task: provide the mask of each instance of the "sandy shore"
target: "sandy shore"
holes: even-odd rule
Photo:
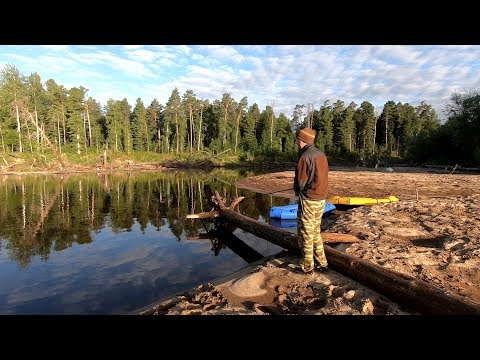
[[[342,244],[336,248],[386,268],[395,270],[433,284],[447,293],[455,294],[480,304],[480,175],[418,173],[394,169],[394,173],[342,170],[331,170],[330,175],[329,195],[381,197],[395,194],[400,202],[354,208],[338,215],[330,216],[322,224],[323,231],[354,234],[362,241],[348,245]],[[138,312],[142,314],[176,315],[181,314],[254,314],[359,315],[415,314],[409,310],[355,281],[332,270],[307,276],[298,272],[298,257],[284,252],[274,257],[270,257],[248,266],[237,272],[210,284],[204,284],[187,292],[160,302]],[[237,186],[265,193],[287,188],[293,179],[293,171],[284,171],[242,179]],[[292,192],[286,191],[276,195],[288,197],[294,196]]]
[[[213,283],[201,285],[189,291],[161,302],[137,313],[144,315],[287,315],[293,314],[312,315],[372,315],[376,314],[387,315],[415,314],[374,291],[332,270],[325,273],[315,273],[311,275],[306,275],[298,272],[296,264],[298,258],[283,254],[279,254],[248,266],[232,274]]]

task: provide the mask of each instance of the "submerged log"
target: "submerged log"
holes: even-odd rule
[[[233,252],[249,263],[261,260],[264,256],[251,247],[231,232],[220,229],[216,229],[214,230],[210,230],[206,233],[200,234],[196,236],[191,236],[186,239],[189,240],[195,240],[208,239],[212,241],[216,241],[212,249],[217,256],[220,249],[219,247],[226,246]],[[219,248],[218,250],[215,248]]]
[[[325,251],[330,268],[339,272],[363,284],[421,314],[465,314],[480,314],[480,304],[471,301],[454,294],[447,294],[439,288],[431,284],[408,275],[384,268],[362,259],[334,249],[325,244]],[[255,235],[295,253],[299,253],[298,240],[298,235],[255,220],[241,214],[226,206],[219,194],[215,191],[215,196],[211,198],[217,205],[220,216],[236,226]],[[329,233],[322,232],[322,237]]]

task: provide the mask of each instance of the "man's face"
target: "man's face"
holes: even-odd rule
[[[302,148],[302,144],[303,144],[302,140],[300,140],[297,136],[296,141],[296,143],[298,147],[298,148]]]

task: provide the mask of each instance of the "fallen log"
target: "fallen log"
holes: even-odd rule
[[[408,275],[384,268],[362,259],[334,249],[325,244],[325,251],[330,268],[351,278],[365,285],[399,303],[419,313],[432,315],[459,314],[467,315],[480,314],[480,304],[471,301],[454,294],[447,294],[439,288],[431,284]],[[299,253],[298,240],[298,235],[255,220],[241,214],[226,206],[223,200],[216,190],[212,199],[217,206],[220,216],[234,225],[255,235],[295,253]],[[329,233],[322,232],[322,237]]]
[[[355,236],[350,234],[336,233],[330,233],[322,232],[322,238],[324,243],[350,243],[357,242],[360,240]],[[203,212],[195,214],[187,214],[186,217],[188,219],[212,219],[217,218],[220,216],[218,211],[212,211],[208,212]],[[285,235],[288,238],[291,233],[290,231],[285,230],[274,227],[281,235],[277,241],[284,242],[282,239]],[[238,198],[228,207],[232,210],[238,203],[240,198]],[[288,240],[284,247],[288,246],[290,244],[290,240]],[[289,250],[294,250],[293,248]],[[275,234],[272,236],[276,236]]]

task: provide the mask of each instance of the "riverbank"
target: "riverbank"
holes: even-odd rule
[[[105,157],[96,153],[85,154],[78,156],[74,154],[62,154],[59,158],[51,154],[14,153],[0,153],[0,175],[56,174],[62,174],[94,172],[98,173],[144,171],[169,171],[175,169],[199,169],[206,170],[216,168],[226,168],[230,169],[243,168],[272,169],[271,171],[293,168],[294,163],[285,161],[277,162],[259,158],[254,161],[244,161],[238,155],[214,154],[205,153],[190,155],[185,153],[179,154],[135,153],[130,154],[118,152],[120,153],[110,153]]]
[[[447,293],[455,294],[480,304],[480,176],[393,170],[391,173],[349,169],[330,171],[329,195],[381,197],[391,195],[399,196],[400,202],[353,208],[328,220],[324,231],[348,233],[360,238],[361,242],[335,246],[341,250],[384,267],[406,274],[433,284]],[[409,310],[362,285],[332,270],[307,276],[296,272],[298,257],[283,253],[273,258],[267,258],[213,283],[201,285],[189,291],[142,310],[142,314],[157,315],[184,314],[251,314],[255,315],[276,314],[342,315],[347,314],[369,315],[384,314],[412,314]],[[287,188],[293,181],[293,171],[266,174],[242,179],[237,186],[264,193]],[[294,198],[293,192],[286,190],[275,195]]]
[[[358,283],[332,270],[324,273],[316,272],[312,275],[306,275],[299,272],[297,268],[298,257],[283,252],[255,263],[250,264],[244,268],[230,275],[211,283],[201,285],[193,289],[136,312],[141,315],[283,315],[290,314],[313,315],[372,315],[376,314],[387,315],[414,314],[371,289],[364,288]]]

